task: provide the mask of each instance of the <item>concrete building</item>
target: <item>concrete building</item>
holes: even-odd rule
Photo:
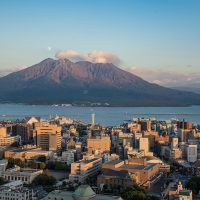
[[[37,146],[37,147],[41,147],[44,150],[49,150],[56,151],[60,150],[61,146],[61,127],[57,125],[53,124],[47,124],[43,123],[43,124],[40,125],[40,124],[35,127],[33,131],[34,139]]]
[[[32,169],[24,168],[23,169],[17,166],[14,167],[9,169],[8,169],[4,172],[2,174],[3,178],[8,181],[15,181],[19,180],[23,182],[24,183],[28,184],[32,183],[32,182],[37,175],[38,177],[38,175],[43,173],[43,171],[41,170]]]
[[[9,146],[16,142],[21,143],[21,137],[17,135],[18,136],[11,136],[7,135],[6,137],[0,137],[0,146]]]
[[[149,151],[149,139],[147,138],[140,138],[139,141],[139,150],[143,150],[146,155]]]
[[[178,129],[178,137],[180,142],[187,142],[187,141],[189,138],[190,134],[192,134],[192,130],[188,129]]]
[[[0,177],[1,177],[3,172],[5,172],[8,162],[5,158],[4,160],[0,160]]]
[[[149,119],[139,119],[138,123],[141,125],[141,131],[151,131],[151,120]]]
[[[183,121],[178,121],[177,124],[177,128],[182,129],[184,129],[191,130],[193,126],[192,123],[193,122],[187,121],[181,120]]]
[[[62,152],[62,159],[61,157],[62,161],[62,162],[67,163],[65,164],[69,165],[75,161],[75,158],[76,150],[72,149],[73,150],[69,150]]]
[[[141,185],[145,187],[150,187],[154,182],[157,178],[158,172],[159,172],[160,164],[154,163],[148,164],[146,158],[134,158],[136,159],[131,159],[123,161],[121,160],[113,160],[102,165],[102,174],[98,176],[97,184],[99,188],[102,184],[107,186],[107,188],[112,190],[113,185],[117,186],[119,187],[121,192],[123,192],[126,188],[128,186],[132,184],[136,184]]]
[[[19,180],[18,181],[14,181],[0,186],[0,199],[3,200],[33,200],[34,195],[33,190],[29,189],[25,187],[23,187],[23,182]]]
[[[110,138],[109,136],[99,136],[95,137],[92,137],[87,139],[87,145],[88,153],[91,154],[97,152],[101,154],[102,153],[106,153],[110,152],[111,143]]]
[[[171,148],[174,149],[174,148],[178,148],[178,138],[174,137],[173,136],[171,143]]]
[[[97,174],[97,173],[101,168],[102,162],[102,158],[94,157],[94,155],[90,155],[92,156],[87,156],[82,159],[82,160],[75,162],[71,164],[71,172],[69,176],[69,180],[73,182],[76,181],[82,183],[84,183],[87,178],[93,176],[91,175]]]
[[[0,127],[0,137],[6,137],[7,135],[7,128],[5,127]]]
[[[33,126],[30,124],[22,123],[24,124],[16,124],[12,126],[12,134],[16,136],[17,135],[21,136],[22,143],[23,142],[28,142],[32,141],[33,137]]]
[[[47,160],[49,160],[53,159],[54,153],[51,151],[47,151],[43,150],[40,148],[33,148],[29,149],[18,149],[10,150],[6,150],[4,153],[5,158],[16,158],[14,159],[18,158],[22,160],[28,160],[36,158],[39,156],[45,156]]]
[[[188,145],[187,150],[187,160],[188,162],[192,162],[193,163],[197,161],[197,145]]]

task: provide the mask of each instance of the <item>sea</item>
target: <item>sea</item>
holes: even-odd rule
[[[158,120],[181,119],[191,121],[195,124],[200,124],[200,106],[180,107],[77,107],[64,104],[65,105],[35,105],[13,104],[0,104],[0,120],[13,119],[23,119],[27,117],[33,116],[37,116],[43,119],[49,119],[57,115],[61,116],[65,116],[71,119],[76,120],[80,120],[86,123],[91,123],[91,113],[95,113],[95,123],[100,124],[104,126],[110,126],[119,125],[123,123],[124,121],[139,117],[148,118],[153,118]]]

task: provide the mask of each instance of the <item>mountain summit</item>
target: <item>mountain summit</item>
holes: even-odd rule
[[[66,59],[62,59],[56,60],[49,58],[37,64],[17,72],[12,73],[4,77],[0,78],[0,102],[39,104],[62,104],[87,105],[98,103],[98,105],[125,106],[184,106],[200,104],[200,95],[188,92],[180,91],[167,88],[154,84],[148,82],[135,75],[125,71],[117,67],[111,63],[94,63],[83,61],[74,63]]]

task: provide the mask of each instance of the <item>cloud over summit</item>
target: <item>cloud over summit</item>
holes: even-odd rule
[[[61,59],[65,58],[69,59],[74,62],[81,61],[87,61],[95,63],[113,63],[115,65],[120,65],[121,61],[118,56],[114,54],[109,52],[99,51],[95,50],[89,53],[83,53],[73,50],[69,50],[65,51],[61,51],[57,52],[55,56],[56,58]]]

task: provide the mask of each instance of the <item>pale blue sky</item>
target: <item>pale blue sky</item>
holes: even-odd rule
[[[88,53],[97,50],[110,52],[118,56],[122,61],[122,66],[129,67],[135,66],[140,67],[144,70],[163,70],[176,71],[177,73],[200,72],[200,0],[27,0],[0,0],[0,69],[13,69],[17,67],[29,66],[38,62],[48,57],[54,58],[56,52],[72,49],[84,53]],[[48,51],[49,46],[52,50]]]

